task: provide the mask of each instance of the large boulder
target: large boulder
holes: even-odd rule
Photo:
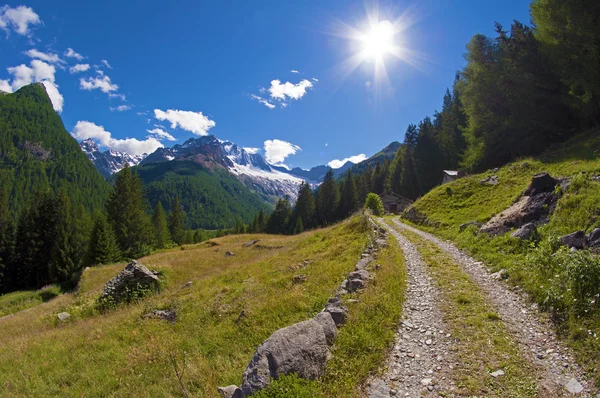
[[[584,231],[579,231],[560,237],[559,240],[565,245],[570,248],[581,249],[585,248],[587,245],[587,238]]]
[[[218,391],[222,398],[243,398],[243,395],[241,389],[235,385],[229,385],[231,386],[223,387],[218,387]]]
[[[590,247],[595,248],[600,246],[600,228],[596,228],[592,231],[591,231],[589,235],[587,236],[588,244]]]
[[[159,277],[143,265],[133,259],[122,271],[109,281],[105,285],[103,292],[100,298],[101,301],[111,301],[117,303],[126,299],[134,292],[144,290],[157,290],[159,285]]]
[[[250,395],[268,386],[272,378],[276,379],[281,375],[294,373],[302,378],[312,380],[319,378],[324,374],[326,363],[331,354],[328,346],[326,333],[322,325],[316,319],[311,319],[278,330],[274,333],[258,347],[249,364],[243,373],[241,389],[244,395]]]
[[[511,237],[517,238],[521,240],[527,240],[535,236],[537,232],[537,229],[534,223],[527,223],[521,227],[511,234]]]
[[[337,329],[336,324],[333,319],[331,313],[323,311],[315,316],[313,319],[322,327],[325,334],[328,345],[332,345],[335,340],[337,336]]]
[[[546,172],[542,172],[535,175],[534,176],[529,186],[523,195],[530,196],[534,196],[540,193],[547,192],[553,192],[555,188],[558,183],[558,181],[552,177]]]

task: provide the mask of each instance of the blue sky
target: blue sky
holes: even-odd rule
[[[455,72],[464,65],[465,46],[474,33],[494,34],[494,20],[508,26],[513,19],[529,23],[528,1],[441,0],[378,2],[378,20],[402,21],[405,28],[393,38],[415,56],[399,58],[387,53],[384,58],[388,79],[374,78],[374,59],[365,59],[350,72],[346,61],[361,51],[363,44],[348,37],[349,28],[369,32],[368,14],[373,18],[375,7],[373,2],[332,0],[274,1],[112,1],[96,2],[38,0],[0,5],[0,89],[11,91],[26,82],[44,80],[67,130],[80,138],[91,137],[112,149],[138,152],[179,143],[206,132],[249,148],[258,148],[273,162],[306,168],[363,154],[368,157],[395,140],[402,141],[407,124],[416,122],[440,108],[444,91],[452,84]]]

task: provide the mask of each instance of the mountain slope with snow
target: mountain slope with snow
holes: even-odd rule
[[[91,139],[87,139],[80,142],[80,147],[99,172],[106,178],[124,168],[126,164],[133,166],[138,165],[146,156],[145,154],[141,155],[131,155],[127,153],[108,150],[102,152],[98,144]]]

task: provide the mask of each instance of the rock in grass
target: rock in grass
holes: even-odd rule
[[[511,237],[517,238],[521,240],[527,240],[534,236],[537,232],[537,230],[536,226],[532,223],[527,223],[521,227],[511,234]]]
[[[326,363],[331,354],[327,342],[327,337],[322,325],[313,318],[276,331],[258,347],[250,362],[243,373],[242,378],[242,391],[244,395],[250,395],[267,387],[270,383],[272,377],[277,378],[281,375],[285,375],[293,373],[304,379],[313,380],[321,377],[324,373]]]
[[[572,394],[578,394],[582,392],[583,391],[583,387],[575,378],[571,378],[569,382],[567,383],[565,387],[568,392]]]
[[[489,374],[491,375],[491,376],[495,378],[500,377],[498,376],[502,376],[506,373],[502,370],[498,370]]]
[[[546,172],[535,174],[529,186],[525,192],[525,195],[530,196],[534,196],[540,193],[547,192],[553,192],[558,182],[558,181],[552,177]]]
[[[347,285],[347,290],[350,292],[356,292],[357,290],[364,289],[366,285],[366,281],[365,280],[356,278],[357,279],[349,279]]]
[[[243,248],[251,247],[252,246],[261,241],[262,240],[254,240],[247,242],[242,245]]]
[[[124,298],[132,292],[141,289],[145,289],[154,290],[158,289],[159,281],[158,276],[143,265],[133,260],[118,274],[106,283],[102,294],[99,300],[104,300],[108,299],[116,303],[120,302]]]
[[[169,309],[167,310],[154,310],[147,314],[143,315],[142,319],[143,318],[146,318],[163,320],[167,321],[171,323],[175,323],[177,318],[177,315],[175,310]]]
[[[222,398],[243,398],[242,390],[240,388],[235,385],[229,385],[231,386],[223,387],[218,387],[218,391],[220,394]]]
[[[600,228],[595,228],[587,237],[588,243],[590,247],[599,247],[600,245]]]
[[[342,300],[338,297],[334,297],[329,299],[324,311],[330,313],[331,316],[336,326],[340,326],[346,322],[348,314],[348,308],[344,304]]]
[[[67,321],[71,317],[69,313],[65,312],[62,312],[57,314],[57,317],[59,321],[63,322]]]
[[[585,235],[584,231],[578,231],[571,234],[560,237],[559,240],[565,245],[570,248],[581,249],[585,248],[587,245],[587,239]]]
[[[348,275],[348,279],[350,280],[354,279],[358,279],[362,280],[366,282],[369,278],[369,273],[367,270],[361,269],[363,270],[360,270],[352,272]]]
[[[233,252],[229,251],[227,251],[225,255],[228,257],[235,256],[235,254]]]
[[[328,345],[332,345],[335,340],[337,336],[337,330],[336,325],[333,319],[331,314],[328,312],[322,312],[317,314],[313,319],[322,326],[323,330],[325,334]]]
[[[307,280],[307,276],[303,275],[296,275],[295,277],[294,275],[292,282],[295,284],[303,283]]]

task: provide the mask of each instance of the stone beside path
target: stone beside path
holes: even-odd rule
[[[512,338],[518,344],[522,354],[536,369],[539,388],[538,397],[571,397],[575,395],[585,397],[600,397],[593,385],[586,380],[585,373],[576,362],[570,350],[555,335],[553,325],[540,312],[535,305],[528,304],[525,298],[488,272],[485,266],[460,250],[453,244],[441,240],[433,235],[402,223],[395,218],[394,223],[398,230],[405,230],[418,234],[423,238],[432,242],[452,257],[482,290],[505,324]],[[409,259],[413,254],[406,254],[409,276],[413,271]],[[417,249],[405,246],[399,239],[406,253]],[[411,284],[409,288],[408,296],[413,288]]]
[[[404,253],[408,277],[406,296],[403,311],[403,318],[398,330],[393,348],[385,364],[387,371],[380,377],[369,382],[367,393],[370,398],[398,397],[439,396],[443,393],[454,390],[452,381],[449,377],[455,363],[452,351],[453,341],[442,318],[442,314],[438,306],[438,291],[432,285],[425,266],[415,246],[399,233],[382,222],[381,223],[398,241]]]

